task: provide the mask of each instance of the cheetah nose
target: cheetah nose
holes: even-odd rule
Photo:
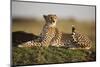
[[[53,22],[55,22],[54,19]]]

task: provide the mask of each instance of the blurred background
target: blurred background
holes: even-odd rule
[[[96,26],[95,23],[96,25],[95,19],[96,21],[95,16],[95,6],[76,5],[64,4],[58,4],[42,3],[26,2],[22,2],[12,1],[12,32],[19,31],[23,31],[28,33],[32,33],[36,35],[39,35],[42,29],[44,24],[45,24],[45,21],[43,17],[44,13],[45,15],[52,14],[56,14],[58,18],[57,27],[60,31],[68,33],[71,33],[71,26],[74,25],[75,25],[76,29],[81,32],[84,33],[95,43],[96,32],[95,31]]]

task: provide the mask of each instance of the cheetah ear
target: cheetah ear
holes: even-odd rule
[[[45,15],[42,16],[46,19],[47,16]]]
[[[57,18],[57,17],[56,13],[54,16]]]

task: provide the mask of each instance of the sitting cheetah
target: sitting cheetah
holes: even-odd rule
[[[20,45],[17,46],[20,47],[28,47],[41,46],[47,46],[48,47],[50,43],[50,42],[55,35],[56,30],[56,26],[57,18],[56,20],[57,16],[56,15],[52,15],[50,14],[48,15],[44,15],[44,18],[46,22],[40,35],[38,39],[29,41],[24,43]]]

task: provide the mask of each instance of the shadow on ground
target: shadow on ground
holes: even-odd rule
[[[16,47],[17,45],[31,40],[37,39],[39,36],[36,35],[31,33],[27,33],[23,31],[15,31],[17,32],[12,32],[12,43],[13,45],[12,46]]]

